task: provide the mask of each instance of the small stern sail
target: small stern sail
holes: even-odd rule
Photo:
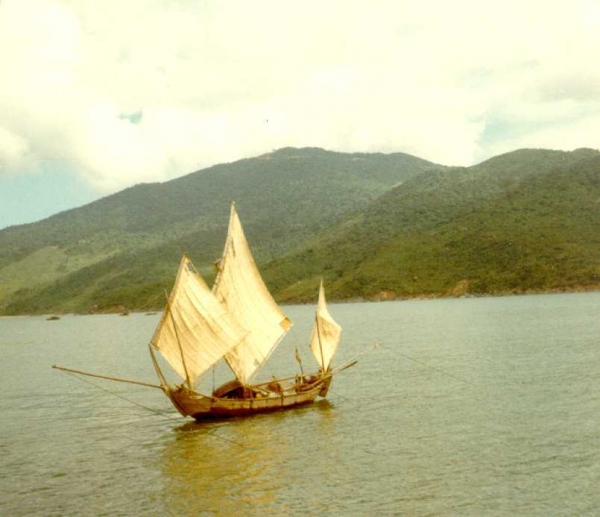
[[[225,356],[227,362],[241,383],[247,385],[253,375],[264,363],[292,325],[290,321],[275,302],[263,281],[253,258],[234,204],[232,203],[228,235],[218,274],[213,287],[214,294],[233,316],[248,332],[243,342]]]
[[[342,328],[332,318],[327,308],[323,283],[321,280],[319,295],[318,305],[315,317],[315,322],[311,336],[310,347],[318,363],[323,371],[328,371],[331,361],[336,352],[340,342]]]
[[[170,365],[182,378],[192,385],[197,378],[209,369],[244,339],[246,332],[232,317],[227,310],[215,297],[200,275],[195,270],[189,258],[183,255],[178,274],[165,311],[151,342],[154,347],[159,350]]]

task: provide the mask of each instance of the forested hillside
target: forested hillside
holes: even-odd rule
[[[446,167],[404,154],[343,154],[314,149],[286,149],[255,158],[217,166],[162,184],[141,184],[80,208],[64,212],[41,222],[0,230],[0,313],[6,314],[157,309],[163,305],[164,290],[171,287],[182,253],[186,251],[210,283],[213,279],[213,261],[220,256],[225,238],[230,202],[235,200],[250,242],[266,280],[279,300],[293,302],[315,300],[319,277],[326,279],[330,299],[388,299],[397,297],[477,295],[562,290],[595,289],[600,285],[600,152],[586,148],[575,151],[521,150],[502,155],[472,167]]]
[[[359,211],[392,187],[412,177],[442,167],[406,154],[343,154],[314,149],[294,149],[288,148],[255,158],[212,167],[166,183],[138,185],[83,207],[56,215],[38,223],[13,227],[0,231],[0,311],[5,313],[87,311],[91,306],[103,311],[118,306],[133,308],[161,306],[164,298],[163,290],[170,287],[182,253],[186,251],[202,271],[212,276],[212,262],[221,255],[225,239],[230,202],[235,200],[258,261],[263,262],[302,246],[309,240],[350,215]]]
[[[583,149],[571,153],[537,150],[523,150],[497,157],[474,167],[439,170],[412,179],[386,193],[357,217],[338,226],[314,241],[303,251],[273,261],[264,272],[282,300],[307,300],[314,296],[314,284],[321,274],[328,281],[330,296],[337,298],[365,297],[426,296],[509,293],[587,288],[597,288],[600,284],[600,153]]]

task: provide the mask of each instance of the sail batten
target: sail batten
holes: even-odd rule
[[[274,301],[259,272],[249,247],[234,204],[232,203],[227,240],[220,264],[220,270],[213,287],[213,292],[218,300],[248,333],[241,343],[225,355],[225,359],[241,383],[246,385],[268,358],[293,324]]]
[[[181,262],[177,278],[164,313],[151,342],[177,373],[191,384],[215,364],[228,352],[241,343],[247,333],[216,298],[202,278],[195,270],[190,260],[184,255]]]
[[[323,283],[321,280],[319,292],[319,299],[317,309],[315,316],[315,322],[312,333],[310,343],[310,347],[316,360],[323,371],[327,371],[330,367],[331,361],[336,352],[339,345],[342,331],[340,326],[331,316],[327,308]]]

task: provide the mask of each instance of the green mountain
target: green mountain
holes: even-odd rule
[[[266,269],[265,276],[282,300],[308,300],[314,297],[314,285],[321,274],[327,280],[330,297],[343,299],[352,297],[387,298],[398,296],[426,296],[509,293],[590,288],[597,289],[600,283],[600,152],[583,149],[569,153],[539,150],[522,150],[496,157],[474,167],[439,169],[417,176],[390,190],[354,218],[339,225],[313,241],[304,250],[275,260]]]
[[[220,256],[225,238],[230,201],[235,200],[249,240],[266,280],[280,301],[306,301],[315,299],[319,277],[326,279],[330,298],[336,299],[489,294],[599,288],[600,267],[600,152],[586,148],[575,151],[521,150],[496,157],[473,167],[446,167],[404,154],[344,154],[315,149],[286,148],[266,155],[206,169],[166,183],[138,185],[78,209],[67,211],[35,224],[16,226],[0,231],[0,314],[103,311],[120,309],[147,310],[163,307],[165,290],[170,289],[182,252],[187,252],[208,281],[212,280],[214,259]]]
[[[388,154],[343,154],[314,149],[287,149],[254,158],[212,167],[166,183],[138,185],[80,208],[61,213],[38,223],[13,227],[0,231],[0,311],[7,314],[36,312],[87,311],[91,306],[103,311],[118,306],[133,308],[152,308],[161,306],[164,300],[163,289],[169,289],[183,250],[188,253],[202,272],[212,276],[212,263],[221,253],[225,239],[230,201],[235,200],[258,261],[264,262],[301,247],[316,235],[366,207],[374,200],[394,186],[415,176],[442,167],[402,153]]]

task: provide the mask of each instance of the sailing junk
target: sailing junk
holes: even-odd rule
[[[275,302],[264,283],[254,261],[235,208],[232,203],[227,240],[213,289],[208,287],[187,256],[183,256],[173,289],[168,299],[167,305],[149,346],[151,357],[161,385],[94,374],[55,365],[52,367],[67,372],[162,389],[181,414],[198,419],[244,415],[283,409],[313,402],[319,396],[326,397],[334,374],[355,364],[356,359],[333,370],[330,364],[339,344],[341,329],[328,312],[322,281],[310,346],[320,370],[310,375],[304,375],[297,351],[296,356],[301,368],[301,374],[286,378],[251,384],[252,380],[293,325]],[[214,367],[223,358],[235,375],[235,379],[226,383],[207,395],[195,391],[194,386],[197,380]],[[156,358],[154,350],[158,350],[184,382],[176,385],[169,384]]]
[[[320,367],[317,373],[251,385],[252,380],[293,325],[272,298],[260,275],[245,237],[235,206],[232,204],[227,240],[222,258],[218,265],[218,273],[212,290],[208,287],[187,256],[183,256],[174,286],[161,320],[151,341],[150,351],[163,390],[181,414],[199,419],[207,417],[241,415],[287,408],[312,402],[319,396],[326,397],[332,378],[331,361],[339,345],[341,329],[328,312],[322,282],[310,347]],[[194,382],[221,360],[225,360],[237,378],[212,391],[211,395],[204,395],[194,390]],[[185,383],[171,387],[164,376],[154,355],[153,349],[157,349]]]

